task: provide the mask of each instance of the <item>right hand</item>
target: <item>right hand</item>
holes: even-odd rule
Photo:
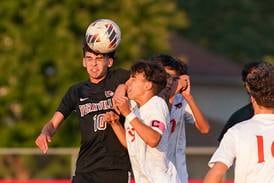
[[[48,150],[48,143],[50,143],[55,132],[60,125],[64,119],[64,115],[61,112],[57,111],[58,112],[55,112],[52,118],[46,123],[42,129],[41,134],[39,135],[35,141],[35,142],[38,147],[42,152],[42,153],[46,154]]]
[[[46,154],[48,150],[48,143],[52,142],[51,141],[51,137],[50,135],[41,133],[37,138],[35,142],[38,147],[42,152],[44,154]]]
[[[124,97],[117,98],[116,101],[116,105],[118,108],[120,112],[123,116],[126,116],[131,112],[130,107],[129,100],[128,98],[124,96]]]

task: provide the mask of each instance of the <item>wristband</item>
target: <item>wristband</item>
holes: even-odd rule
[[[132,110],[126,117],[126,120],[130,122],[135,118],[137,117]]]

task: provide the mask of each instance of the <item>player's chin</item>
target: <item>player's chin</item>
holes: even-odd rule
[[[95,73],[93,72],[89,74],[91,78],[95,79],[99,79],[97,80],[102,79],[104,78],[103,74],[97,72]]]
[[[134,100],[134,96],[132,92],[129,90],[127,93],[128,99],[133,100]]]

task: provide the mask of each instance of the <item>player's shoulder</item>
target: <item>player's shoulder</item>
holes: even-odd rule
[[[159,108],[163,108],[167,107],[167,105],[164,99],[158,96],[154,96],[148,100],[145,104],[141,106],[141,110],[149,110],[151,113],[151,111],[155,111],[156,109],[156,112]]]
[[[161,111],[166,112],[164,111],[169,111],[168,106],[165,100],[162,98],[158,96],[153,96],[150,100],[148,104],[150,104],[146,106],[150,111],[154,110],[155,111]]]
[[[111,77],[112,76],[123,75],[121,76],[125,75],[129,76],[130,74],[131,73],[127,70],[122,68],[116,68],[114,69],[110,69],[108,73]]]
[[[77,90],[85,85],[89,84],[88,83],[88,81],[80,81],[82,82],[78,82],[71,84],[69,88],[68,87],[68,91],[73,91]]]
[[[155,104],[163,105],[165,105],[163,106],[167,105],[165,100],[162,98],[158,96],[153,96],[150,101],[149,101],[151,105],[157,105]]]
[[[112,85],[118,85],[116,84],[124,83],[128,80],[130,76],[130,72],[124,69],[120,68],[116,69],[112,69],[108,71],[106,80],[107,82],[107,84]]]
[[[90,82],[87,80],[84,81],[81,81],[73,83],[71,86],[71,88],[77,88],[82,86]]]
[[[247,120],[240,122],[242,123],[238,123],[231,127],[228,131],[231,131],[232,133],[234,132],[239,134],[243,134],[247,131],[251,131],[249,130],[254,128],[254,125],[256,125],[256,122],[255,124],[253,118],[252,118]]]
[[[225,135],[226,136],[232,137],[239,140],[240,141],[245,141],[245,139],[251,139],[249,138],[254,137],[254,134],[256,134],[263,129],[262,125],[264,125],[262,122],[256,119],[256,116],[253,116],[252,118],[241,122],[236,124],[230,128],[228,130]]]

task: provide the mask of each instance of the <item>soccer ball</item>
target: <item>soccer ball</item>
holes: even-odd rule
[[[115,50],[118,46],[121,40],[121,32],[119,26],[113,21],[109,19],[98,19],[90,24],[87,29],[86,31],[85,38],[87,44],[94,52],[101,53],[106,54],[104,53],[109,53]]]

